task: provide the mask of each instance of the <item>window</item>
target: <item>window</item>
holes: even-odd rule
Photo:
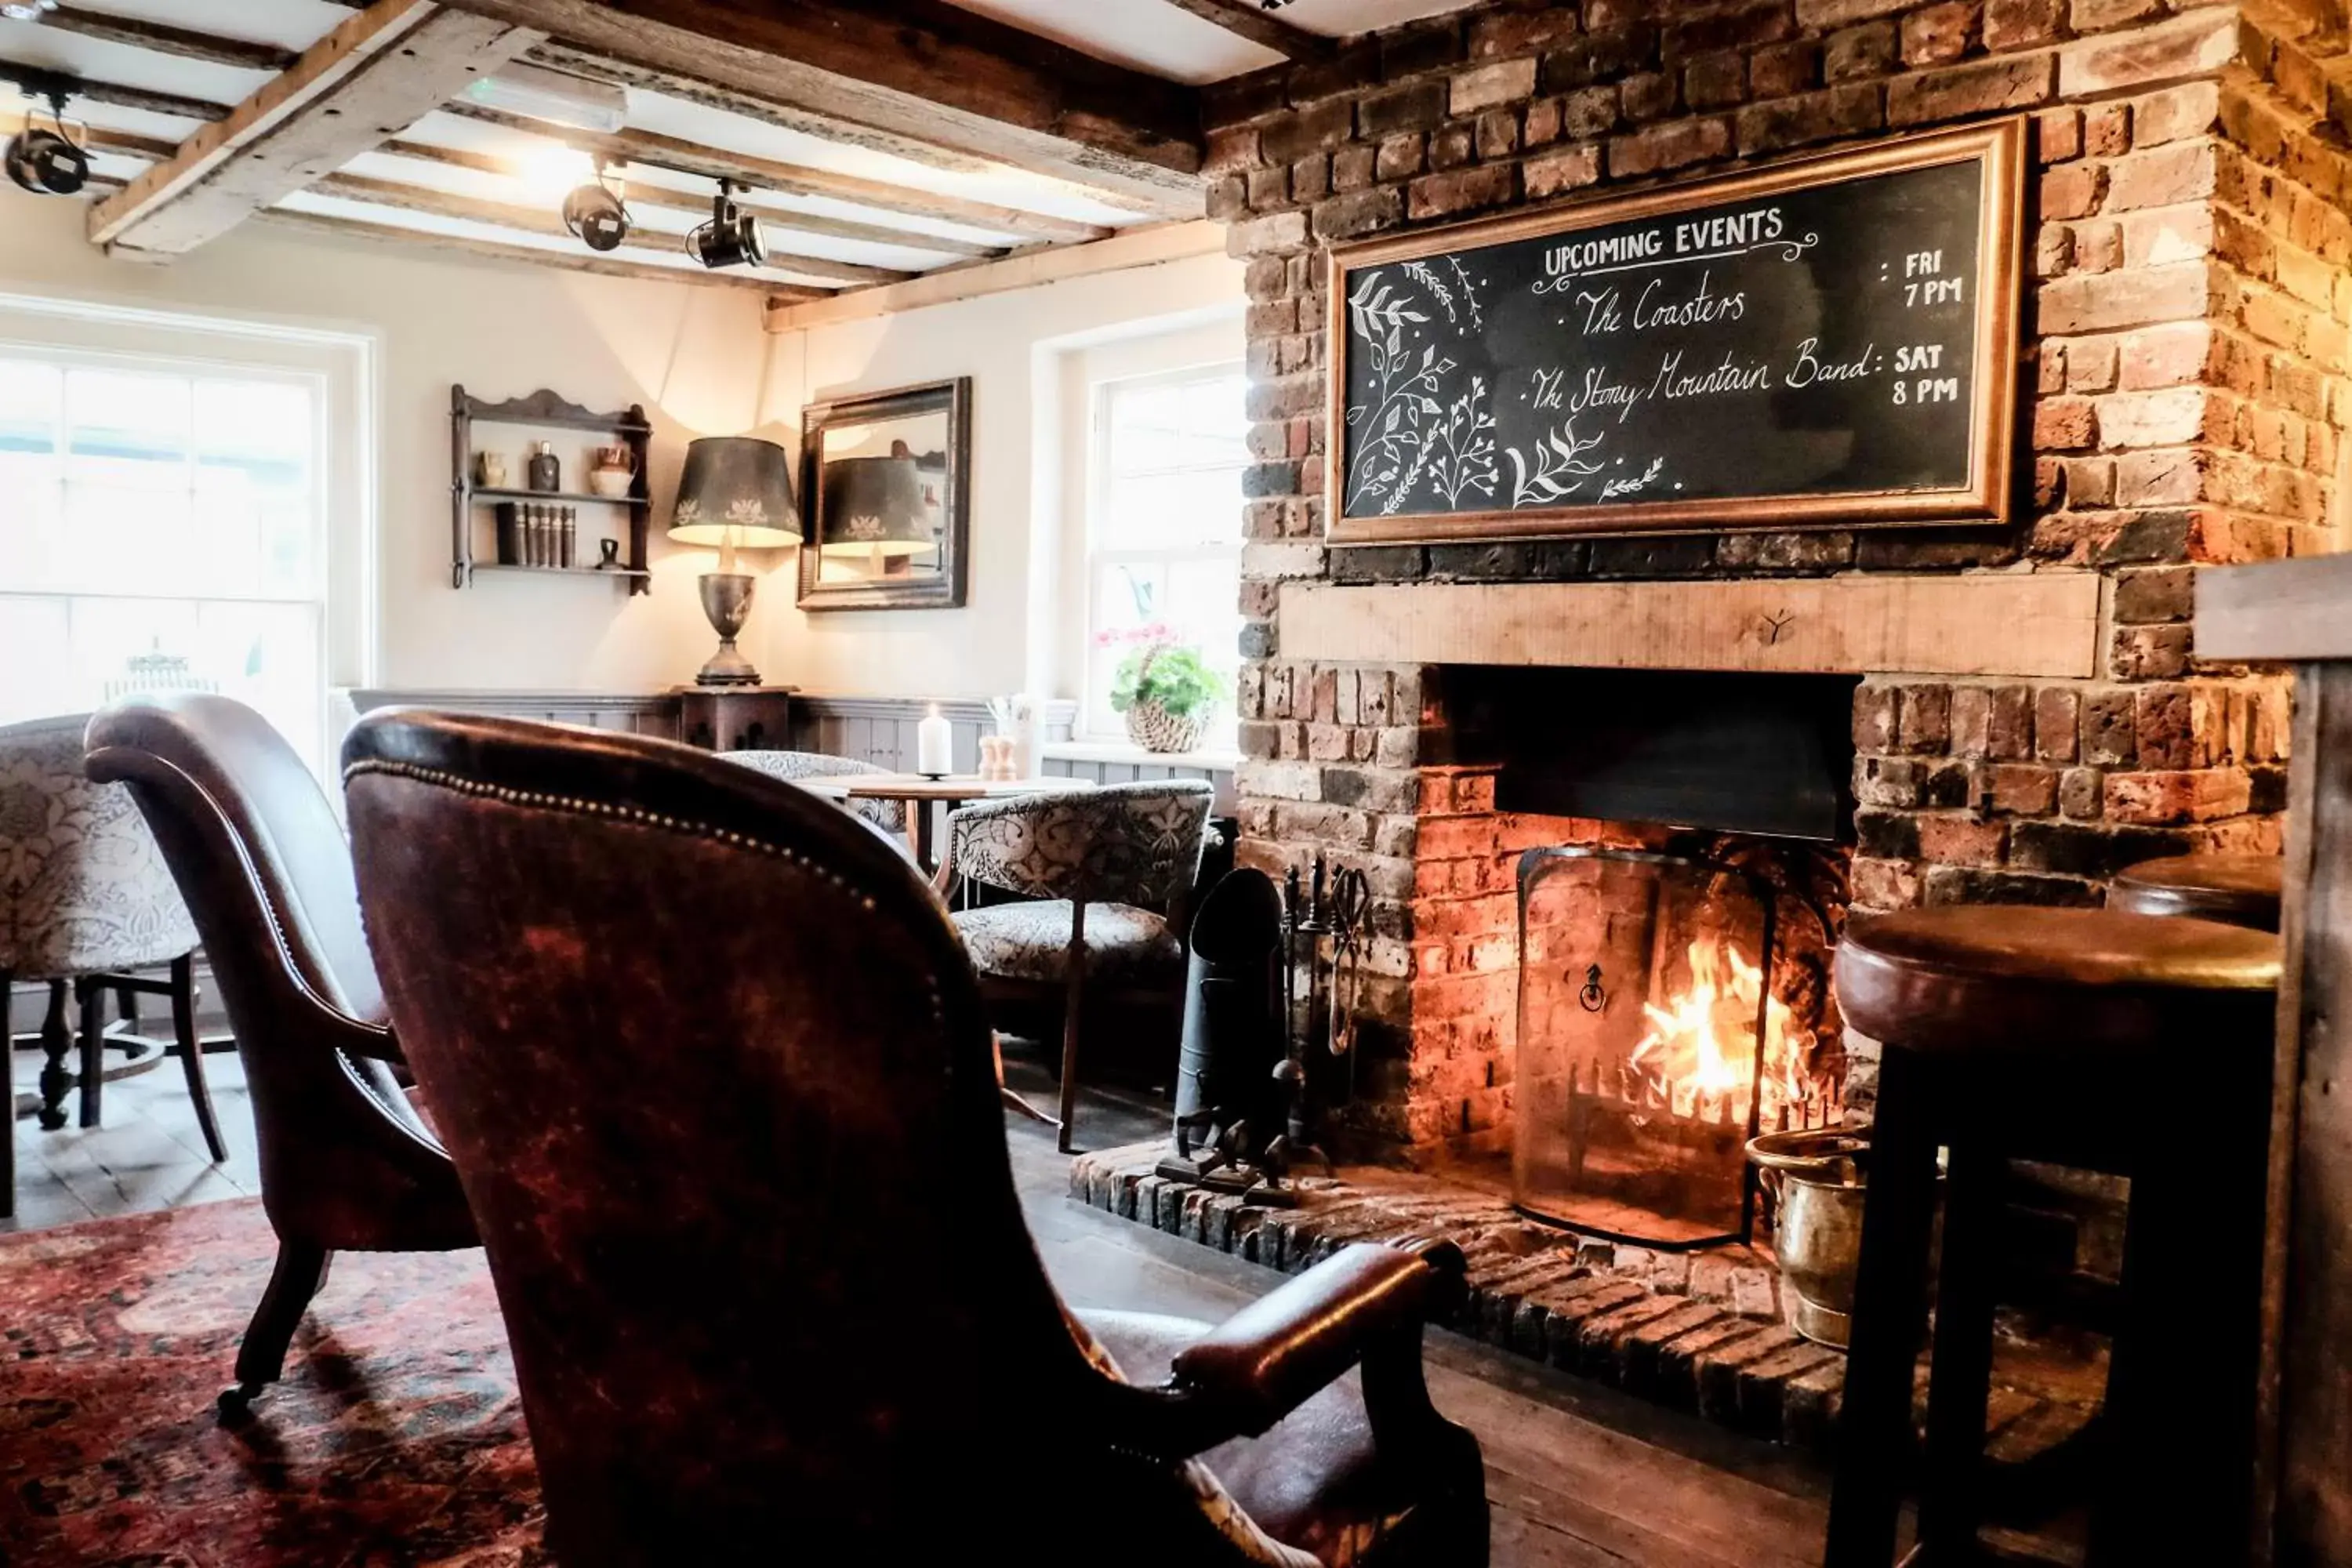
[[[1125,726],[1109,703],[1118,665],[1151,627],[1163,627],[1230,677],[1239,668],[1238,640],[1243,623],[1238,606],[1243,500],[1241,477],[1247,463],[1244,376],[1238,364],[1097,383],[1093,391],[1087,533],[1088,614],[1083,731],[1090,739],[1122,740]],[[1207,745],[1224,750],[1234,743],[1234,718],[1228,701],[1209,732]]]
[[[130,689],[214,689],[259,709],[315,766],[323,758],[327,689],[324,378],[315,374],[0,343],[0,722],[89,709]]]

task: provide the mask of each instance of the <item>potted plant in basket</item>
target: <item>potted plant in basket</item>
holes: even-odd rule
[[[1132,645],[1116,669],[1110,706],[1123,717],[1129,738],[1143,749],[1155,752],[1181,752],[1197,748],[1211,715],[1227,695],[1228,680],[1205,662],[1197,648],[1179,640],[1171,627],[1155,623],[1123,633],[1102,633],[1097,640],[1106,647],[1122,641]]]

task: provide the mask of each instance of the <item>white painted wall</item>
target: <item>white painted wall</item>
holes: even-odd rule
[[[1181,331],[1193,353],[1239,361],[1243,354],[1243,266],[1214,254],[858,321],[822,325],[773,336],[764,412],[774,424],[796,426],[804,402],[964,375],[973,377],[971,544],[968,606],[960,610],[801,612],[783,608],[795,591],[789,560],[772,572],[753,623],[759,665],[767,678],[832,694],[972,697],[1022,690],[1071,696],[1060,605],[1084,586],[1064,571],[1064,530],[1077,503],[1065,493],[1071,412],[1065,406],[1073,360],[1107,344]]]
[[[696,575],[708,568],[712,552],[667,545],[661,533],[685,442],[697,435],[751,433],[762,407],[781,406],[796,427],[797,396],[777,405],[761,385],[771,360],[756,292],[612,279],[541,268],[456,258],[412,247],[317,239],[249,226],[166,268],[107,259],[82,239],[83,206],[0,191],[0,290],[366,332],[376,341],[378,645],[361,668],[338,668],[337,684],[655,690],[690,678],[715,642],[697,602]],[[495,400],[546,387],[598,410],[642,403],[653,419],[654,593],[628,599],[614,584],[488,574],[462,593],[449,586],[450,384]],[[773,619],[793,597],[789,558],[768,585],[761,611]],[[579,444],[558,440],[571,486]]]

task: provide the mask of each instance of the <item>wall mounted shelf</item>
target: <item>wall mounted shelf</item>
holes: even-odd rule
[[[496,402],[470,396],[460,384],[451,387],[453,588],[467,587],[477,572],[491,571],[620,580],[631,595],[650,593],[647,545],[651,504],[646,471],[651,426],[641,405],[608,414],[593,411],[542,389],[525,397]],[[633,478],[628,494],[616,497],[571,490],[548,491],[477,485],[473,458],[477,423],[566,430],[606,436],[630,449]],[[478,512],[509,503],[602,506],[619,510],[627,519],[622,568],[605,569],[590,564],[555,565],[501,559],[478,560],[475,547],[478,529],[496,524]],[[578,540],[575,553],[593,553],[593,542]]]

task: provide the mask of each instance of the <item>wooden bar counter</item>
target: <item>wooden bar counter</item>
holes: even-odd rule
[[[2271,1498],[2256,1550],[2284,1568],[2352,1568],[2352,553],[2204,572],[2198,579],[2195,642],[2200,659],[2286,662],[2295,669],[2278,1048],[2265,1283],[2264,1433],[2258,1495]]]

